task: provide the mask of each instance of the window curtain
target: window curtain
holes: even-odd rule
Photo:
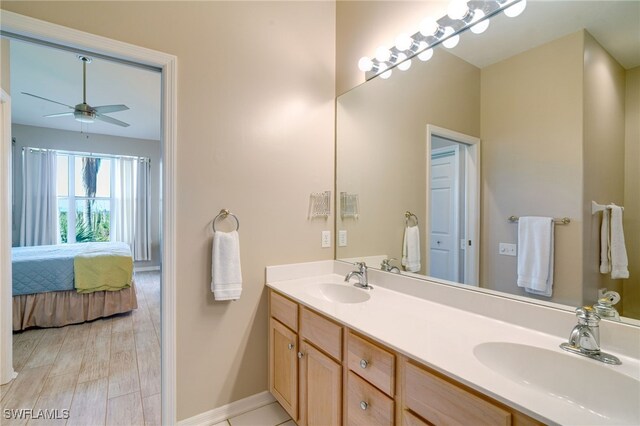
[[[56,151],[44,150],[33,150],[26,147],[23,151],[22,172],[23,187],[20,238],[20,246],[52,245],[58,243],[58,223],[56,189]]]
[[[134,260],[151,260],[150,226],[150,163],[147,159],[140,159],[137,163],[135,210],[134,236]]]
[[[150,164],[148,159],[118,158],[115,165],[115,202],[112,229],[114,240],[125,242],[130,245],[135,261],[146,261],[151,260],[150,226]]]

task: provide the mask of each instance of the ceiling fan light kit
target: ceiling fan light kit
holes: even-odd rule
[[[45,117],[52,117],[73,116],[75,120],[84,123],[93,123],[97,120],[123,127],[129,127],[129,124],[103,114],[128,110],[129,109],[125,104],[113,105],[106,105],[94,107],[90,106],[86,101],[86,65],[92,62],[92,58],[82,55],[77,55],[78,60],[82,61],[83,67],[83,99],[82,103],[78,104],[74,107],[69,105],[29,93],[21,92],[26,95],[50,102],[65,106],[74,111],[45,115]]]

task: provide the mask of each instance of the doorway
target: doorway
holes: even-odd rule
[[[159,221],[163,239],[160,249],[163,269],[156,274],[161,278],[162,297],[158,304],[158,311],[162,310],[161,331],[161,349],[162,363],[161,372],[162,394],[157,396],[156,403],[162,406],[162,417],[165,423],[175,423],[175,286],[175,229],[173,224],[175,207],[174,185],[175,181],[176,104],[176,60],[174,56],[127,44],[33,19],[9,12],[3,12],[2,21],[2,36],[53,46],[66,50],[76,50],[104,58],[113,58],[117,61],[154,67],[162,72],[161,127],[161,137],[162,175],[160,184],[163,215]],[[13,351],[13,343],[11,338],[12,318],[11,309],[3,309],[2,318],[2,360],[7,359],[7,352]],[[0,267],[4,277],[11,268],[11,253],[4,244],[0,249]],[[4,194],[10,194],[8,169],[3,167],[0,192]],[[11,206],[2,205],[2,227],[11,226]],[[11,143],[3,143],[0,158],[4,164],[11,155]],[[13,372],[2,370],[3,391]],[[3,294],[12,282],[3,280]],[[24,380],[29,379],[23,374]]]
[[[427,255],[427,275],[448,281],[477,286],[479,266],[478,248],[479,238],[479,176],[480,170],[479,157],[480,139],[468,135],[427,124],[427,154],[426,158],[427,168],[427,216],[428,222],[425,232]]]

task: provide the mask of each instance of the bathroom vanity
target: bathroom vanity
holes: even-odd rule
[[[640,339],[636,328],[618,324],[629,346],[616,354],[624,361],[622,366],[610,366],[562,352],[558,345],[566,339],[462,309],[460,303],[479,304],[491,310],[526,317],[537,314],[517,301],[494,297],[373,270],[369,282],[375,288],[366,291],[344,282],[344,276],[353,266],[340,262],[328,261],[266,268],[269,305],[269,390],[299,425],[433,425],[634,424],[640,419],[637,399],[640,395],[640,364],[633,354],[634,339]],[[581,380],[610,383],[616,398],[593,392],[580,392]],[[568,334],[575,317],[546,312],[552,318],[538,318],[541,324],[553,322]],[[450,304],[442,303],[452,295],[459,301]],[[566,384],[564,378],[576,376],[575,383]]]

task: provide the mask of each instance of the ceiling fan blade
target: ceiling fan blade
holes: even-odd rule
[[[33,97],[50,102],[65,106],[71,109],[75,109],[75,107],[59,102],[32,94],[25,92],[20,92],[23,94]]]
[[[54,117],[69,116],[73,116],[74,114],[74,112],[64,112],[62,113],[58,113],[46,115],[43,117]]]
[[[102,121],[123,127],[127,127],[131,126],[129,124],[119,120],[113,118],[108,116],[102,115],[96,113],[95,118]]]
[[[119,104],[117,105],[106,105],[94,107],[94,110],[99,113],[109,113],[122,111],[127,110],[130,108],[123,104]]]

